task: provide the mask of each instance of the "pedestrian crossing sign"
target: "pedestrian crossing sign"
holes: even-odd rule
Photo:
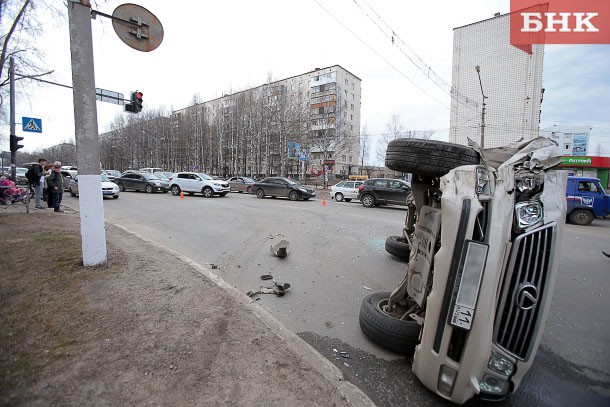
[[[22,126],[24,132],[31,132],[42,133],[42,124],[41,119],[36,118],[22,117]]]

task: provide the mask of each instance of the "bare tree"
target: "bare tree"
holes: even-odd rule
[[[44,67],[43,41],[39,41],[43,32],[43,27],[49,26],[49,20],[58,18],[62,15],[58,7],[60,3],[49,0],[0,0],[0,40],[1,44],[0,57],[0,116],[6,121],[7,103],[3,103],[7,100],[9,79],[7,65],[10,57],[14,57],[16,77],[36,77],[52,73]]]
[[[377,157],[378,161],[384,162],[387,148],[389,142],[399,138],[404,137],[405,132],[405,128],[404,124],[401,119],[399,114],[393,114],[390,119],[390,121],[386,123],[386,133],[384,134],[377,147]]]
[[[368,126],[365,124],[362,129],[360,135],[360,154],[361,158],[360,173],[362,176],[362,171],[364,167],[365,163],[365,158],[369,159],[368,158],[370,148],[369,141]]]

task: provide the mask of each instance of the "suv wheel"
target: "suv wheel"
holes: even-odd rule
[[[344,199],[344,197],[342,193],[339,192],[335,194],[335,200],[338,202],[342,202]]]
[[[202,189],[202,191],[203,197],[208,198],[212,198],[213,196],[213,190],[211,187],[207,186]]]
[[[370,194],[364,194],[366,195],[362,196],[361,201],[364,207],[371,207],[375,206],[375,201],[374,197]]]
[[[118,184],[120,192],[124,192],[125,190],[124,184],[120,183]]]
[[[360,326],[363,332],[373,341],[388,350],[407,355],[413,354],[415,347],[419,341],[419,336],[421,328],[415,321],[398,319],[387,313],[381,308],[386,305],[391,294],[388,292],[380,292],[365,297],[362,303],[360,311],[359,320]]]
[[[180,195],[181,190],[179,186],[177,185],[172,185],[170,189],[172,195],[176,196]]]
[[[394,171],[405,172],[425,176],[440,177],[447,174],[450,170],[463,165],[480,164],[480,157],[477,152],[469,147],[446,142],[416,139],[397,139],[390,142],[387,147],[385,163],[386,167]]]
[[[262,199],[265,197],[265,194],[263,189],[258,189],[256,192],[256,194],[257,198]]]
[[[410,255],[410,247],[405,238],[401,236],[390,236],[386,239],[385,246],[385,250],[390,254],[400,259],[404,260],[408,260]]]

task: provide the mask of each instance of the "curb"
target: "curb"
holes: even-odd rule
[[[315,371],[334,385],[347,402],[356,407],[376,406],[371,399],[361,390],[351,382],[345,380],[341,371],[331,362],[300,337],[286,328],[278,319],[256,303],[251,302],[249,298],[225,281],[218,275],[195,261],[163,245],[121,225],[106,221],[108,223],[120,229],[157,248],[165,251],[193,267],[199,274],[211,281],[246,308],[250,310],[258,319],[283,341],[288,345],[290,349]]]

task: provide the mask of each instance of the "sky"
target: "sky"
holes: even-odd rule
[[[435,139],[448,141],[450,97],[422,73],[378,27],[389,27],[404,44],[440,77],[451,84],[453,28],[490,18],[497,12],[509,13],[509,0],[445,0],[429,1],[385,0],[265,0],[182,1],[148,0],[136,2],[154,13],[164,27],[164,40],[157,49],[147,53],[134,50],[123,43],[115,33],[110,20],[98,16],[92,23],[96,87],[122,93],[128,98],[131,91],[143,91],[144,108],[174,110],[188,106],[196,95],[203,101],[265,83],[269,76],[277,80],[338,64],[362,79],[361,127],[366,126],[373,142],[381,138],[392,115],[399,115],[407,130],[433,130]],[[590,149],[600,145],[605,156],[610,154],[610,45],[546,45],[545,50],[541,128],[553,125],[589,125],[593,127]],[[17,135],[24,136],[25,151],[32,151],[74,140],[74,121],[71,89],[23,80],[17,88]],[[45,64],[55,72],[49,80],[69,85],[71,78],[67,9],[62,21],[49,21],[39,43],[46,54]],[[105,132],[117,115],[127,115],[119,105],[97,102],[99,133]],[[43,133],[22,133],[21,116],[42,118]],[[122,2],[111,0],[96,2],[94,9],[109,14]],[[0,142],[3,150],[8,150],[8,126],[2,125]]]

